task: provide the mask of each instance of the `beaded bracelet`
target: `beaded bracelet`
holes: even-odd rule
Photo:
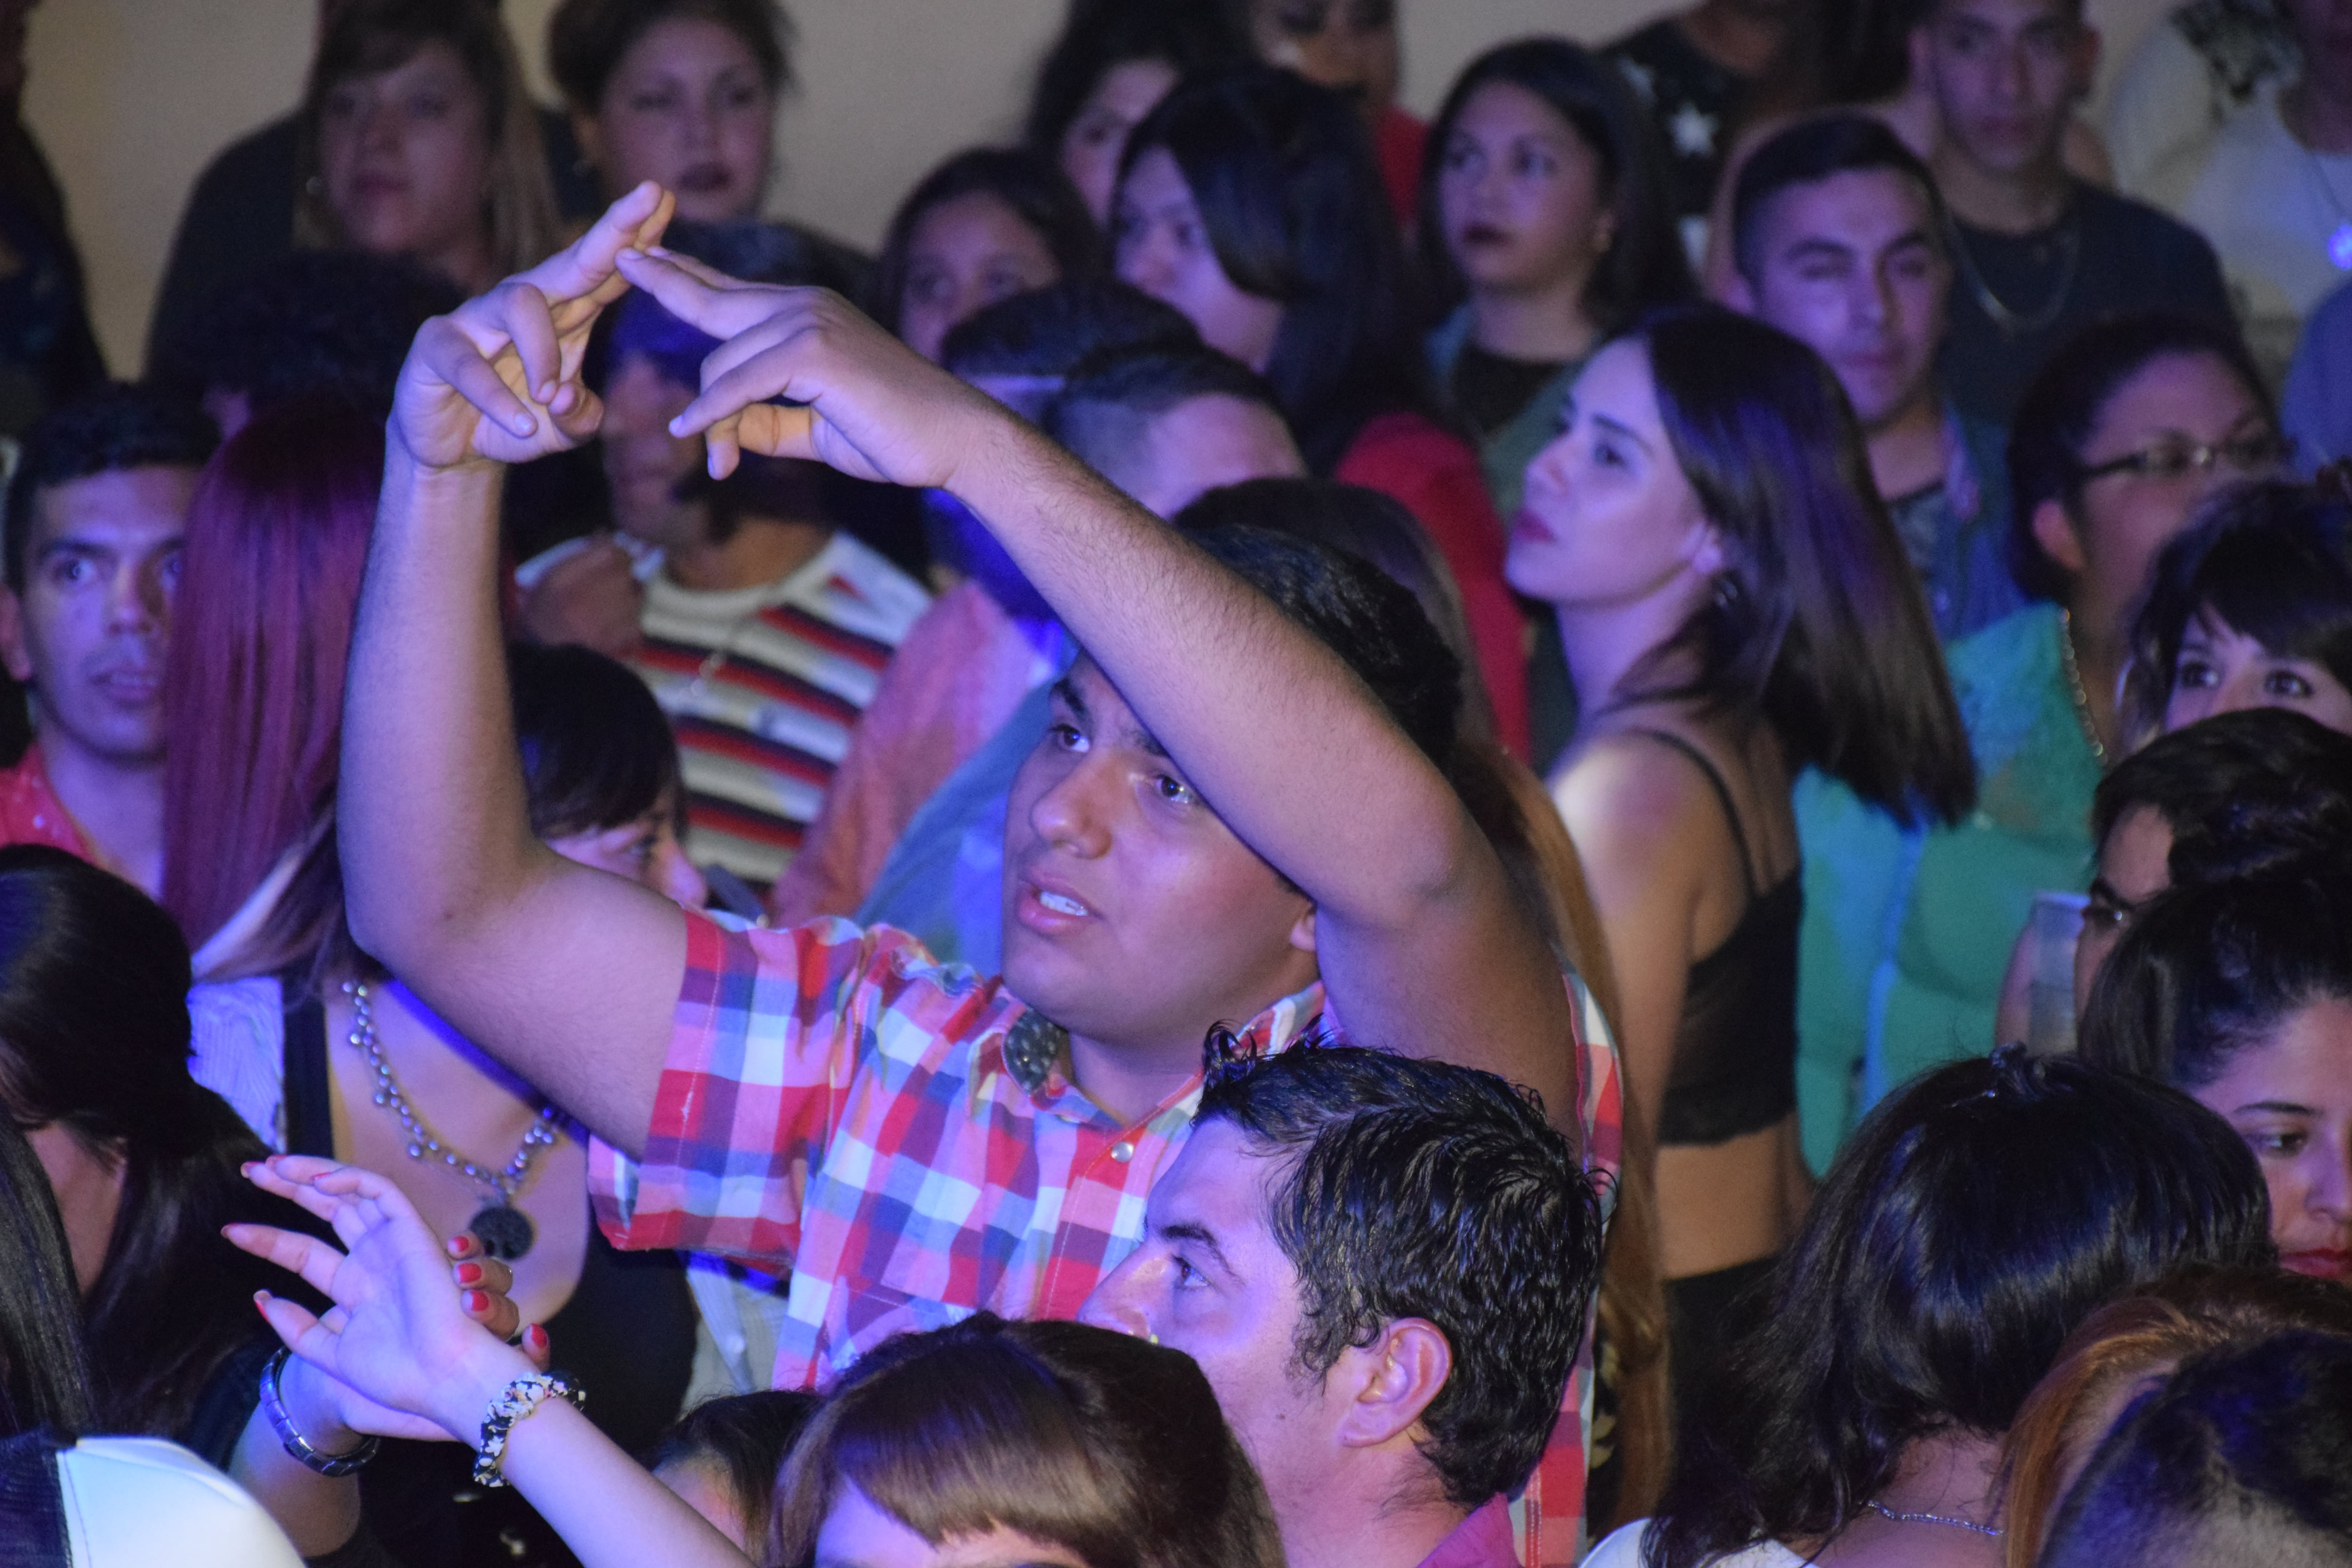
[[[356,1449],[342,1455],[328,1455],[311,1446],[297,1428],[284,1405],[279,1384],[280,1374],[291,1353],[282,1347],[268,1361],[259,1380],[260,1405],[289,1456],[320,1475],[335,1479],[353,1473],[375,1456],[381,1446],[379,1437],[367,1436]]]
[[[561,1373],[532,1374],[513,1380],[491,1403],[481,1430],[481,1438],[472,1479],[478,1484],[494,1488],[506,1486],[501,1471],[502,1458],[512,1426],[533,1412],[550,1395],[563,1398],[576,1409],[584,1409],[585,1393]]]

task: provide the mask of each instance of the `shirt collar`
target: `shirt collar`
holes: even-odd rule
[[[1516,1568],[1517,1559],[1507,1500],[1499,1494],[1468,1515],[1421,1563],[1419,1568]]]

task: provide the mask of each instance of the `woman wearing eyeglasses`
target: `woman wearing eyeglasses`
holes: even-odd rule
[[[1801,950],[1800,1084],[1807,1153],[1818,1169],[1868,1105],[1916,1072],[1993,1046],[2011,954],[2041,892],[2078,893],[2089,873],[2089,805],[2101,772],[2126,748],[2117,695],[2129,654],[2130,620],[2160,552],[2220,487],[2275,473],[2287,453],[2261,378],[2238,339],[2199,321],[2151,315],[2111,321],[2081,332],[2045,364],[2020,407],[2008,450],[2013,497],[2012,569],[2034,604],[1948,647],[1949,671],[1979,772],[1979,810],[1958,827],[1911,832],[1815,774],[1796,794],[1809,898]],[[2011,1035],[2028,975],[2012,986]],[[2063,1018],[2046,1031],[2053,1044],[2072,1032]]]

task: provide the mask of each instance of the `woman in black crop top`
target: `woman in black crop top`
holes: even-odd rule
[[[1811,352],[1773,328],[1703,305],[1654,315],[1592,355],[1564,408],[1561,433],[1531,463],[1507,560],[1512,585],[1555,607],[1580,716],[1550,786],[1583,860],[1622,994],[1620,1036],[1633,1109],[1653,1130],[1678,1405],[1686,1401],[1739,1322],[1738,1302],[1790,1237],[1810,1189],[1797,1144],[1795,1077],[1799,851],[1790,794],[1795,773],[1816,765],[1904,817],[1956,818],[1973,805],[1973,767],[1924,604],[1869,475],[1862,437],[1832,375]]]

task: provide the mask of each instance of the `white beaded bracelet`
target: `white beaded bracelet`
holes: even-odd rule
[[[478,1484],[494,1488],[506,1486],[501,1471],[502,1458],[513,1424],[529,1415],[551,1395],[567,1400],[576,1409],[584,1409],[585,1394],[562,1373],[529,1375],[513,1380],[492,1402],[483,1425],[473,1479]]]

